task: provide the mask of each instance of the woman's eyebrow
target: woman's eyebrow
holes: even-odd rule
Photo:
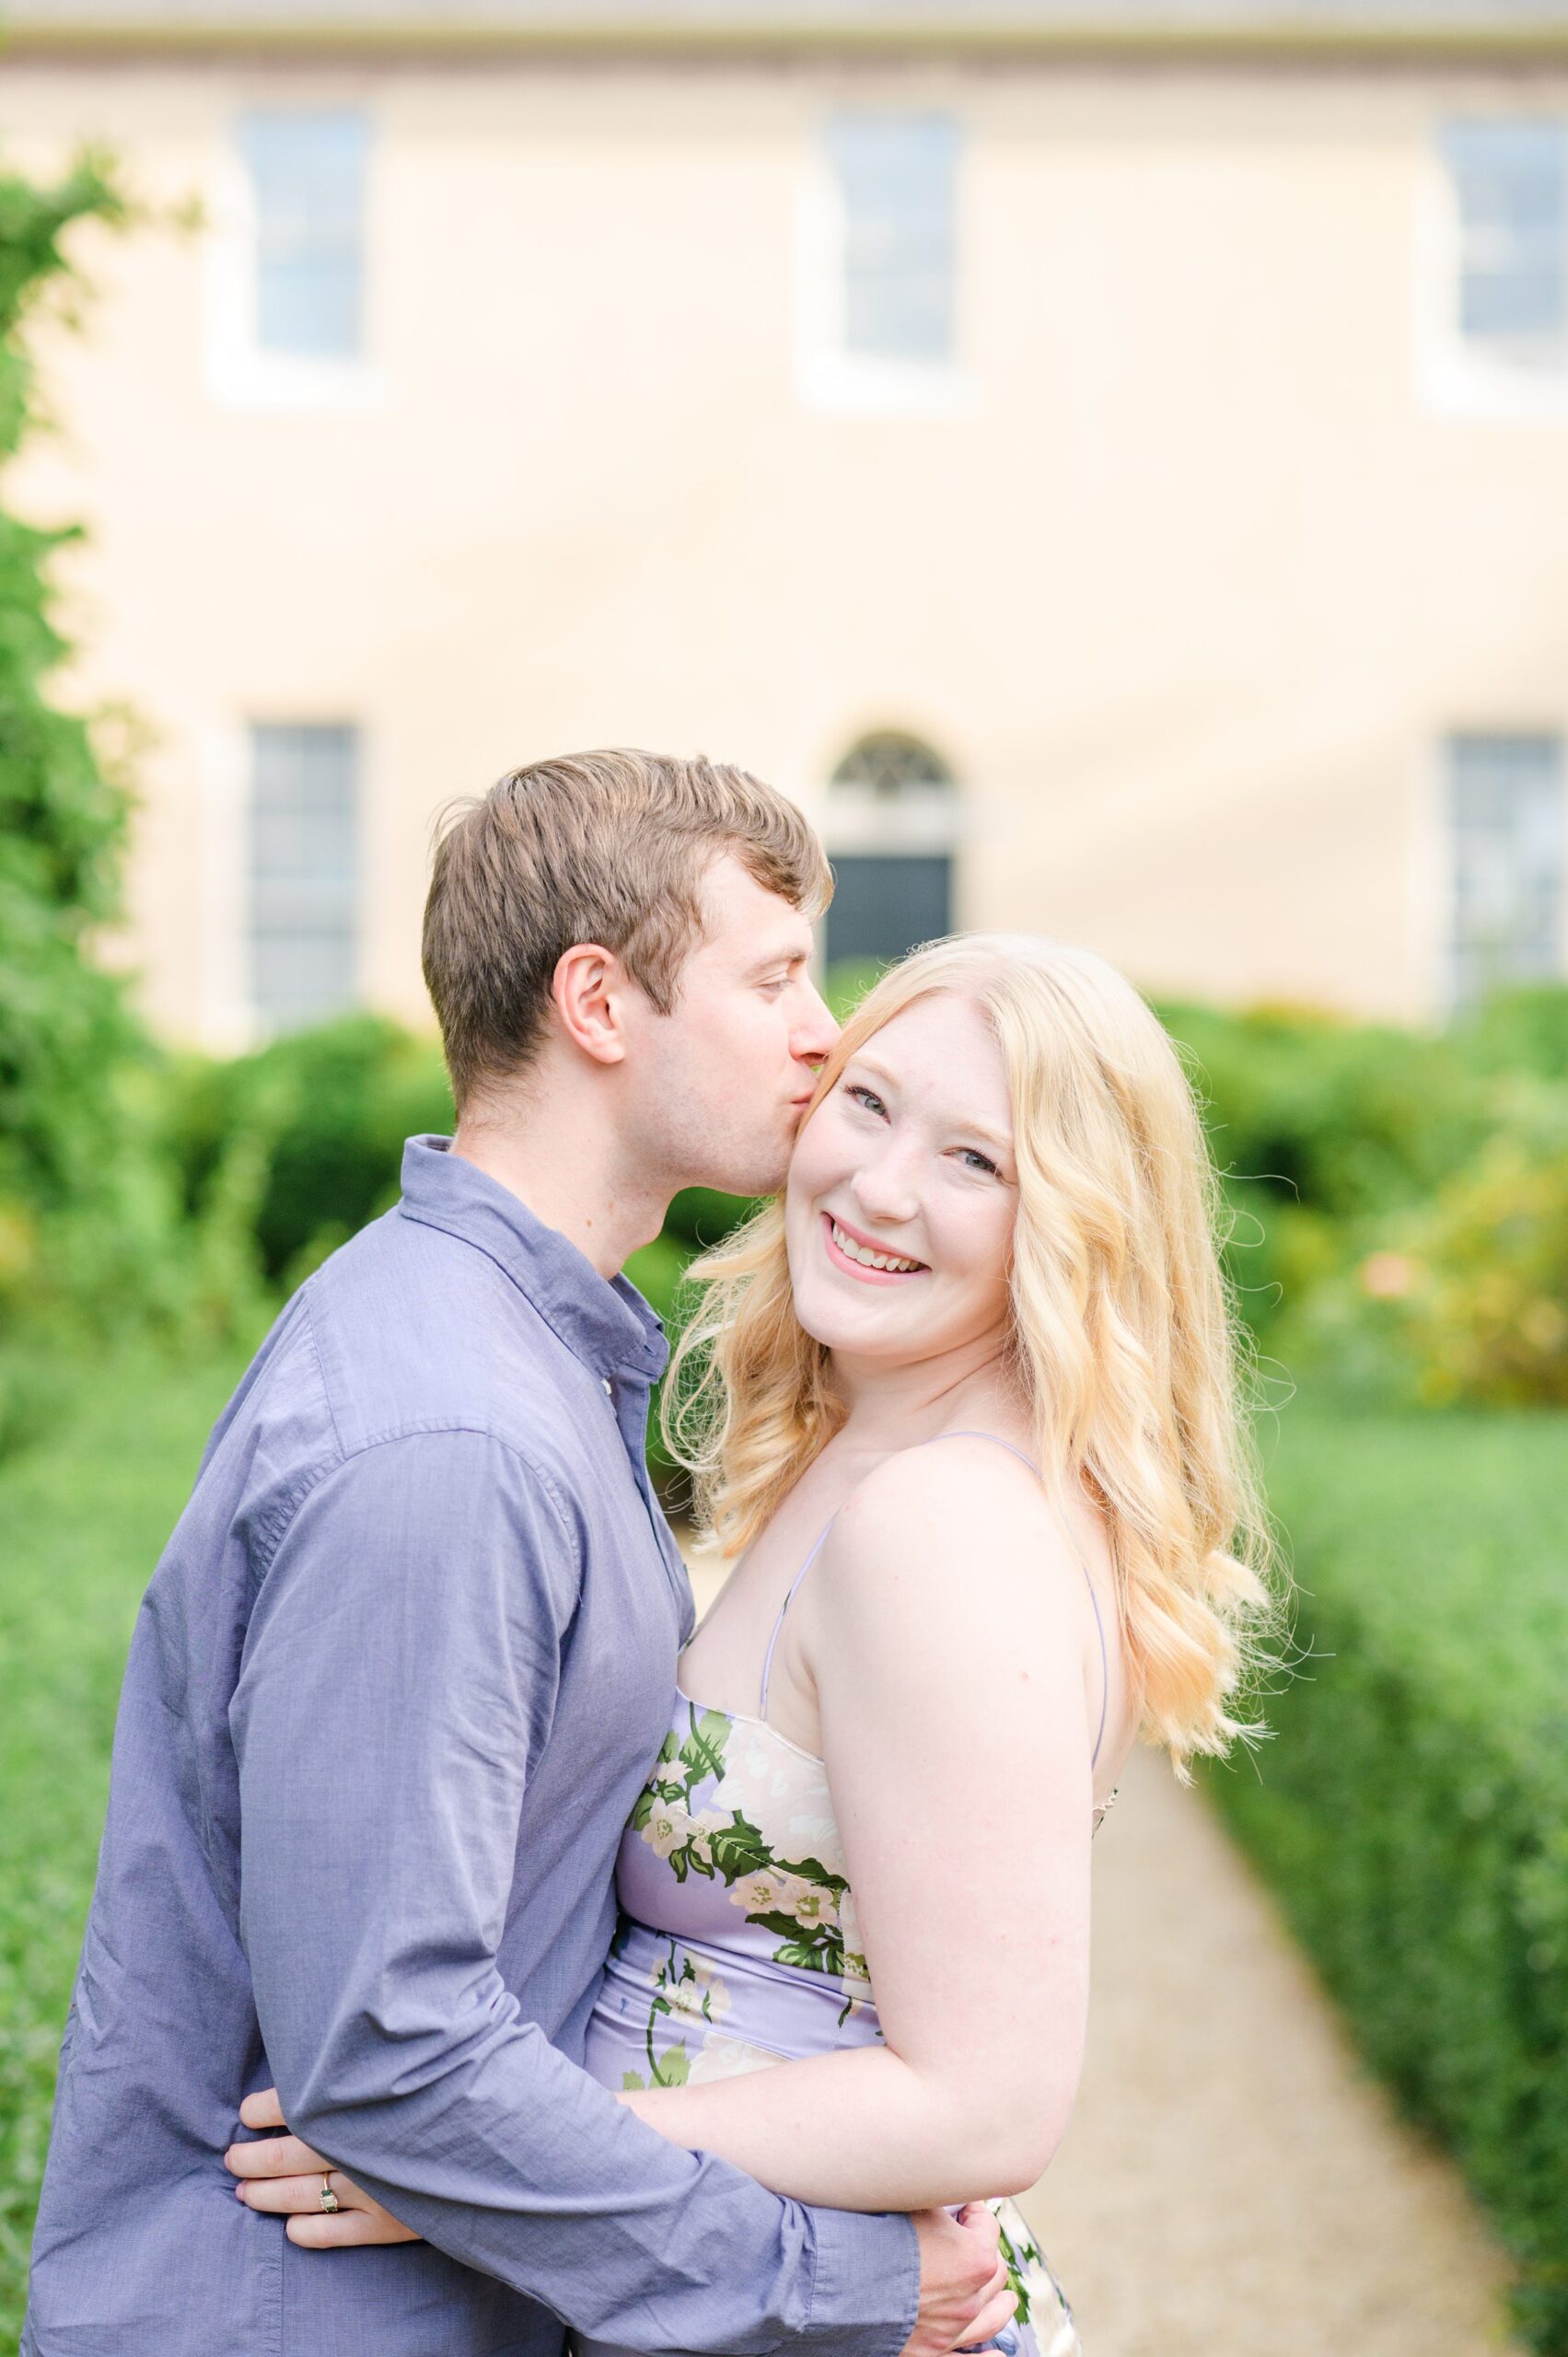
[[[996,1131],[985,1124],[965,1120],[955,1122],[954,1127],[960,1132],[981,1139],[1004,1155],[1010,1155],[1014,1149],[1011,1137]]]
[[[1013,1142],[1010,1135],[997,1131],[987,1124],[964,1115],[953,1115],[942,1125],[958,1132],[981,1140],[1005,1155],[1013,1152]],[[846,1062],[845,1070],[855,1069],[864,1070],[891,1091],[900,1086],[895,1076],[873,1056],[858,1050]]]

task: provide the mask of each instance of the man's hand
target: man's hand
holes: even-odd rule
[[[285,2215],[287,2237],[303,2247],[324,2249],[421,2240],[341,2171],[295,2136],[285,2134],[232,2145],[225,2154],[225,2164],[239,2180],[238,2198],[254,2210]],[[275,2088],[246,2098],[240,2108],[240,2119],[249,2128],[261,2131],[286,2128]],[[335,2213],[322,2211],[323,2178],[329,2177],[338,2206]]]
[[[947,2357],[954,2349],[977,2346],[992,2340],[1013,2317],[1016,2305],[1001,2255],[998,2222],[985,2204],[968,2204],[956,2218],[943,2209],[914,2216],[921,2270],[918,2320],[900,2357]],[[301,2247],[325,2250],[420,2239],[346,2176],[299,2139],[284,2132],[233,2145],[225,2154],[226,2165],[239,2180],[238,2197],[255,2210],[285,2216],[288,2237]],[[275,2088],[246,2098],[239,2114],[246,2127],[260,2131],[286,2129]],[[322,2179],[329,2175],[339,2207],[335,2214],[321,2211]]]
[[[983,2204],[970,2203],[955,2218],[945,2210],[923,2212],[912,2218],[919,2246],[921,2270],[919,2310],[914,2329],[900,2357],[946,2357],[956,2348],[976,2346],[991,2340],[1014,2317],[1016,2303],[1000,2251],[1000,2230],[994,2214]]]

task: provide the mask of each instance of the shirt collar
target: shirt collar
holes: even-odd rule
[[[447,1232],[482,1250],[503,1269],[566,1346],[599,1377],[616,1374],[656,1380],[669,1356],[662,1322],[623,1274],[607,1281],[563,1235],[544,1224],[509,1189],[450,1149],[450,1139],[421,1134],[405,1142],[399,1211],[404,1216]]]

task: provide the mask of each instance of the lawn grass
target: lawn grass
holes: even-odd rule
[[[103,1817],[113,1722],[126,1649],[142,1592],[189,1492],[207,1433],[243,1367],[248,1352],[178,1364],[142,1353],[50,1375],[55,1428],[0,1466],[0,2347],[14,2348],[19,2334],[32,2219],[47,2140],[56,2056],[75,1973]]]
[[[1557,1411],[1364,1414],[1306,1396],[1289,1406],[1268,1446],[1270,1501],[1294,1551],[1300,1593],[1296,1637],[1312,1654],[1266,1708],[1276,1735],[1259,1755],[1206,1779],[1346,2014],[1362,2050],[1412,2112],[1449,2143],[1521,2265],[1518,2323],[1542,2357],[1568,2357],[1568,1518],[1563,1515],[1568,1416]]]

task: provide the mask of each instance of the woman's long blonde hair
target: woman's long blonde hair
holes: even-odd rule
[[[1012,1367],[1033,1422],[1036,1461],[1057,1482],[1080,1481],[1102,1510],[1115,1565],[1123,1638],[1148,1742],[1168,1746],[1177,1765],[1262,1731],[1230,1707],[1249,1679],[1270,1596],[1271,1548],[1242,1394],[1247,1363],[1217,1249],[1223,1200],[1191,1090],[1169,1038],[1128,981],[1094,954],[1030,935],[970,935],[925,946],[883,976],[855,1009],[822,1069],[807,1120],[854,1053],[893,1016],[933,993],[959,995],[982,1010],[1001,1048],[1012,1107],[1019,1194],[1010,1270]],[[781,1202],[772,1202],[691,1269],[703,1297],[678,1343],[662,1408],[667,1443],[693,1476],[699,1520],[726,1556],[749,1544],[843,1420],[828,1353],[795,1318]]]

